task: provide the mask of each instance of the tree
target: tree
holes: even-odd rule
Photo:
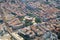
[[[13,12],[11,12],[11,14],[16,16],[17,14]]]
[[[11,2],[11,4],[14,4],[17,3],[13,0]]]
[[[25,26],[29,26],[33,24],[31,21],[27,20],[25,20]]]
[[[60,6],[55,7],[58,9],[60,9]]]
[[[17,16],[17,19],[18,17],[20,21],[23,21],[24,17],[25,16]]]
[[[41,18],[37,17],[35,19],[36,24],[37,23],[41,23]]]
[[[0,20],[1,25],[3,22],[3,20]]]

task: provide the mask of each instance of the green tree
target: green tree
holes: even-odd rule
[[[24,17],[25,16],[17,16],[17,19],[18,17],[20,21],[23,21]]]
[[[29,26],[33,24],[32,21],[26,20],[25,21],[25,26]]]
[[[35,19],[36,24],[37,23],[41,23],[41,18],[37,17]]]
[[[0,20],[1,25],[3,22],[3,20]]]
[[[58,9],[60,9],[60,6],[55,7]]]

